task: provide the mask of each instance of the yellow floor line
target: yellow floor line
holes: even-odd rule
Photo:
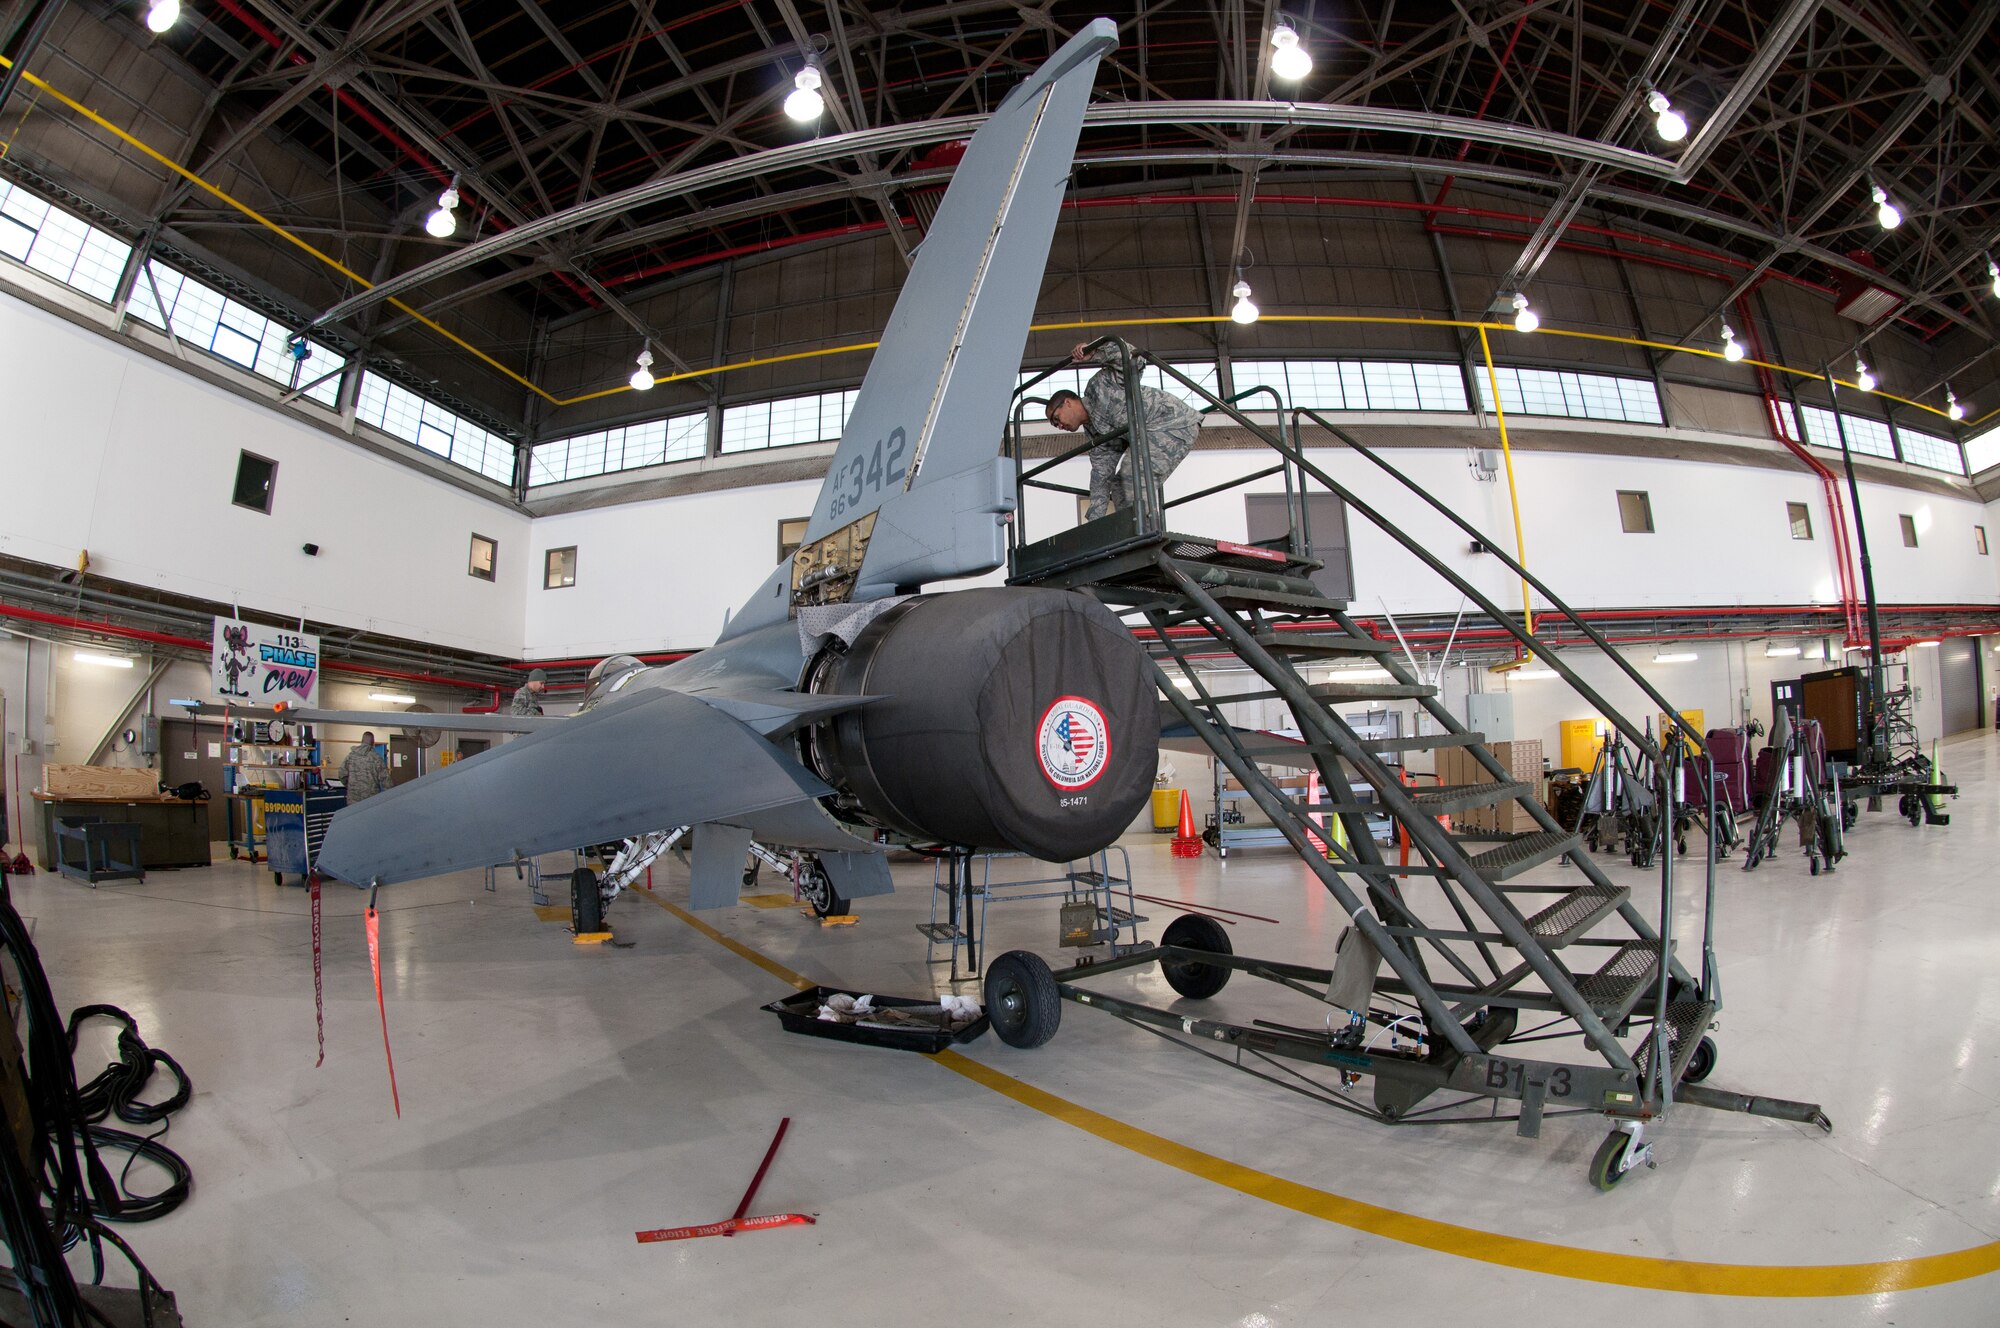
[[[1904,1291],[1968,1279],[2000,1270],[2000,1240],[1947,1253],[1867,1263],[1828,1265],[1761,1265],[1714,1263],[1594,1251],[1462,1227],[1352,1199],[1255,1170],[1156,1135],[1057,1096],[948,1049],[932,1057],[937,1064],[1015,1102],[1117,1146],[1212,1183],[1310,1217],[1436,1252],[1550,1275],[1623,1286],[1707,1295],[1758,1297],[1834,1297]],[[646,893],[660,907],[734,953],[801,990],[818,984],[722,933],[671,902]]]

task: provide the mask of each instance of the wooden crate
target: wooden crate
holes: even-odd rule
[[[158,773],[151,769],[62,764],[48,764],[43,770],[43,791],[51,798],[84,798],[124,799],[157,797],[159,793]]]

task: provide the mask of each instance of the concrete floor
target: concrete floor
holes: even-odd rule
[[[1602,1120],[1551,1120],[1536,1141],[1498,1125],[1393,1129],[1338,1114],[1073,1005],[1048,1047],[1018,1052],[989,1036],[965,1049],[968,1066],[791,1036],[757,1008],[789,987],[660,904],[686,897],[679,866],[611,910],[621,948],[580,948],[511,881],[495,896],[472,873],[384,891],[384,981],[403,1109],[392,1114],[357,892],[330,888],[326,922],[327,1061],[316,1070],[306,896],[242,862],[90,888],[44,874],[14,882],[61,1005],[115,1002],[190,1070],[197,1093],[168,1136],[196,1171],[194,1198],[171,1218],[125,1232],[196,1325],[738,1323],[743,1325],[1090,1322],[1140,1325],[1494,1322],[1533,1312],[1629,1323],[1958,1325],[1999,1322],[2000,1128],[2000,903],[1991,865],[2000,852],[2000,740],[1983,735],[1946,746],[1945,768],[1965,786],[1948,829],[1913,829],[1888,813],[1863,816],[1839,873],[1813,879],[1792,850],[1750,875],[1722,870],[1718,944],[1727,1001],[1712,1086],[1822,1102],[1836,1131],[1682,1107],[1655,1134],[1659,1165],[1600,1195],[1584,1179]],[[929,868],[906,866],[895,898],[862,903],[858,927],[823,932],[792,909],[734,908],[703,920],[776,964],[841,987],[918,995],[934,988],[914,924],[929,914]],[[1177,862],[1163,837],[1127,841],[1141,890],[1283,918],[1230,929],[1239,952],[1326,964],[1338,915],[1301,865],[1277,849]],[[634,1232],[726,1218],[784,1116],[793,1126],[752,1211],[817,1213],[818,1226],[641,1246]],[[1052,903],[995,906],[992,946],[1056,953]],[[1231,1016],[1314,1017],[1240,980],[1209,1006]],[[1103,979],[1104,988],[1172,996],[1152,975]],[[109,1049],[86,1045],[77,1059],[87,1075]],[[1643,899],[1657,880],[1620,866]]]

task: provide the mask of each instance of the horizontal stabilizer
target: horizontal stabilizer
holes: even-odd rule
[[[825,795],[832,790],[738,720],[695,697],[662,688],[610,704],[452,765],[344,809],[331,821],[316,865],[323,873],[358,884],[397,882],[610,841],[685,824],[740,817]]]

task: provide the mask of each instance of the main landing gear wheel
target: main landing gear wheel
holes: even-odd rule
[[[1162,975],[1170,986],[1184,998],[1202,999],[1214,996],[1226,985],[1232,970],[1226,966],[1164,957],[1160,962]],[[1212,918],[1196,915],[1184,915],[1171,922],[1162,935],[1160,945],[1225,955],[1234,953],[1229,938],[1221,925]]]
[[[1707,1079],[1718,1059],[1718,1050],[1712,1037],[1703,1036],[1699,1041],[1682,1076],[1683,1083],[1700,1083]]]
[[[810,906],[818,917],[843,916],[849,913],[849,901],[837,892],[822,864],[813,861],[802,871],[799,884],[800,898]]]
[[[580,936],[603,931],[602,898],[596,873],[587,867],[578,867],[571,874],[571,900],[573,931]]]
[[[1027,951],[1008,951],[991,962],[984,981],[985,1006],[992,1028],[1006,1045],[1024,1049],[1042,1046],[1054,1036],[1060,1026],[1062,998],[1049,966],[1039,957]]]

